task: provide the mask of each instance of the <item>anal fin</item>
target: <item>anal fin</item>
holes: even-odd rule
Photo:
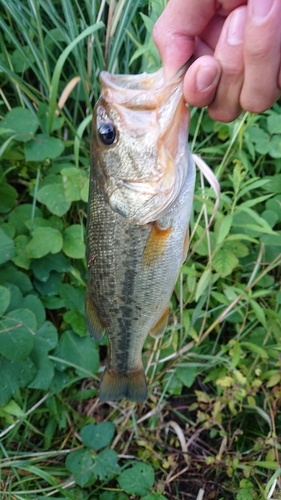
[[[159,338],[164,334],[167,327],[169,314],[169,304],[168,304],[161,316],[157,322],[154,326],[150,331],[150,335],[154,338]]]
[[[86,295],[85,303],[86,315],[86,323],[87,329],[91,337],[96,341],[100,341],[105,331],[105,327],[102,324],[99,318],[93,302],[92,298],[88,289],[87,288]]]
[[[142,402],[146,400],[148,394],[145,374],[142,368],[138,371],[129,374],[123,375],[114,372],[108,368],[106,368],[101,381],[99,392],[99,398],[102,402],[119,400],[123,398],[126,398],[134,402]]]

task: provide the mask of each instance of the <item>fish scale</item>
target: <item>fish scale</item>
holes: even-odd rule
[[[165,138],[169,133],[165,119],[168,104],[159,98],[157,117],[161,111],[161,105],[165,107],[161,125],[163,138],[155,137],[155,149],[161,141],[161,164],[154,164],[159,180],[159,186],[146,177],[145,145],[150,144],[146,162],[157,162],[158,154],[150,155],[151,141],[143,137],[145,130],[131,130],[126,131],[126,108],[119,122],[114,102],[107,103],[106,111],[100,111],[100,102],[105,103],[105,91],[95,107],[93,122],[93,134],[91,176],[88,211],[87,238],[88,282],[86,296],[86,318],[88,331],[95,340],[100,340],[106,328],[108,332],[109,346],[107,364],[101,383],[99,396],[102,401],[115,400],[125,397],[138,402],[147,399],[147,388],[141,358],[142,348],[148,334],[163,333],[166,327],[169,302],[180,266],[185,257],[185,245],[193,199],[195,176],[195,167],[187,146],[187,120],[182,97],[178,91],[183,79],[181,74],[172,83],[176,89],[171,89],[164,83],[165,96],[170,93],[170,106],[174,106],[177,120],[183,119],[178,128],[173,124],[173,131],[178,133],[179,138],[168,137],[166,147]],[[140,141],[138,151],[143,147],[141,160],[139,155],[133,155],[131,148],[127,148],[130,154],[130,164],[136,164],[135,173],[131,172],[130,183],[123,182],[118,164],[121,155],[126,163],[126,145],[133,133],[135,142],[139,133]],[[163,184],[161,169],[165,167],[162,155],[167,152],[167,162],[175,162],[175,169],[169,168],[168,173],[163,171],[162,175],[178,175],[169,185],[180,191],[171,204],[172,194],[161,191]],[[115,127],[117,138],[113,144],[102,146],[99,132],[101,119]],[[131,94],[133,110],[135,94],[138,88],[126,92],[125,108],[129,106]],[[158,98],[162,85],[158,88],[146,89],[142,92],[153,93]],[[141,182],[145,183],[143,193],[139,178],[140,160],[143,166]],[[140,217],[134,220],[134,198]],[[111,205],[112,185],[118,195]],[[118,95],[118,109],[120,113],[122,96]],[[156,208],[158,214],[154,221],[151,214]],[[116,79],[113,90],[107,94],[112,98],[116,86]],[[151,174],[154,167],[151,163],[147,169]],[[152,120],[148,114],[148,131]],[[136,185],[135,195],[131,192],[134,188],[134,181]],[[177,90],[177,100],[172,100]],[[114,172],[114,158],[116,158],[116,166]],[[137,122],[138,110],[135,110]],[[150,222],[144,223],[146,217]],[[130,109],[130,124],[132,118]]]

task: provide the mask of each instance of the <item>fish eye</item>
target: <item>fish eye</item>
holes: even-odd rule
[[[113,124],[109,123],[105,123],[101,124],[98,130],[99,137],[101,141],[104,145],[110,145],[114,143],[116,136],[116,130]]]

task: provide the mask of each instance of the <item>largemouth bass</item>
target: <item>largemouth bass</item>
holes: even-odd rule
[[[116,400],[125,397],[138,403],[147,399],[147,386],[141,358],[143,345],[148,334],[158,336],[164,333],[167,325],[170,299],[181,264],[185,259],[188,247],[188,226],[193,200],[195,177],[195,167],[187,145],[189,113],[182,96],[182,82],[186,67],[173,78],[165,83],[162,69],[153,74],[132,75],[112,75],[103,71],[100,76],[102,91],[94,109],[91,155],[90,193],[88,206],[87,239],[88,283],[86,294],[86,315],[87,329],[94,340],[99,341],[107,329],[109,340],[109,348],[107,364],[100,384],[99,397],[101,401]]]

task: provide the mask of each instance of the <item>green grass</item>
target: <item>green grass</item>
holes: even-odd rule
[[[205,110],[192,109],[189,141],[193,152],[202,156],[216,173],[221,185],[220,205],[213,224],[208,228],[216,200],[213,191],[198,173],[191,228],[190,250],[172,296],[169,326],[162,339],[147,338],[143,355],[149,386],[149,398],[142,406],[127,402],[101,404],[96,396],[106,354],[106,339],[98,346],[87,337],[84,316],[84,298],[87,275],[85,252],[85,229],[88,188],[91,110],[100,90],[98,74],[101,69],[123,73],[154,71],[161,63],[151,38],[151,30],[165,3],[161,0],[84,1],[0,0],[1,9],[0,30],[0,333],[0,490],[2,499],[36,499],[104,500],[223,499],[240,500],[280,498],[280,413],[281,381],[280,361],[281,303],[281,150],[280,103],[262,115],[244,114],[232,124],[213,123]]]

